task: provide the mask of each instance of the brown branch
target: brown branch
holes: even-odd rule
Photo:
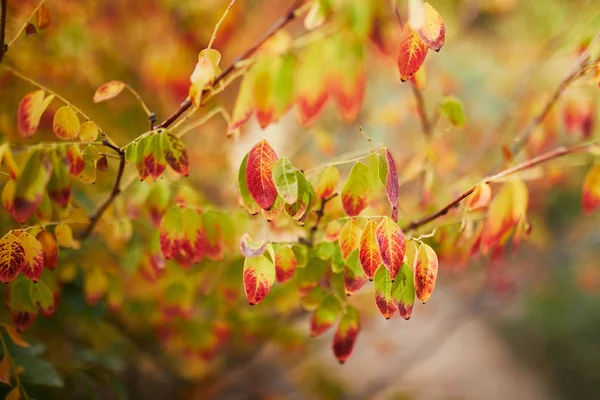
[[[302,6],[303,0],[295,0],[290,10],[270,27],[255,43],[240,56],[235,59],[214,81],[210,87],[204,90],[204,92],[208,92],[215,87],[224,79],[233,72],[235,71],[240,62],[246,60],[254,54],[266,41],[292,21],[300,14],[300,10]],[[155,126],[154,129],[167,128],[173,123],[186,111],[192,106],[192,101],[188,98],[168,117],[160,124]]]
[[[112,144],[106,139],[102,141],[103,145],[112,149],[117,152],[120,158],[117,175],[111,192],[109,196],[100,206],[90,218],[90,222],[85,231],[82,232],[80,239],[83,240],[89,237],[98,223],[100,219],[115,199],[121,192],[120,185],[123,175],[126,163],[124,150]]]
[[[327,203],[337,197],[339,193],[335,193],[329,197],[322,199],[320,207],[316,212],[317,217],[314,224],[311,227],[308,238],[299,238],[299,243],[308,245],[311,248],[314,244],[314,239],[315,235],[318,230],[319,226],[324,215],[324,210]]]
[[[426,112],[424,100],[421,90],[417,88],[411,83],[412,90],[417,103],[418,112],[421,122],[423,132],[427,138],[431,137],[432,133],[432,125],[430,121]]]
[[[562,146],[507,169],[485,178],[479,183],[461,194],[445,206],[432,214],[410,223],[403,228],[404,231],[411,231],[417,228],[425,225],[447,214],[452,209],[457,206],[466,198],[473,193],[477,186],[482,183],[488,184],[492,182],[506,177],[517,172],[519,172],[566,155],[587,150],[593,142],[579,145],[567,148]]]
[[[6,52],[8,48],[5,42],[6,32],[7,6],[8,0],[1,0],[0,5],[0,64],[2,61],[3,57]]]

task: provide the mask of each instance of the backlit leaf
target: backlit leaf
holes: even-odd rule
[[[284,210],[286,206],[285,202],[281,196],[277,196],[272,206],[268,210],[262,209],[260,210],[262,214],[268,222],[272,221]]]
[[[416,32],[411,28],[410,24],[405,24],[403,30],[400,47],[400,50],[397,61],[400,77],[403,82],[411,78],[422,65],[427,54],[428,48]]]
[[[392,155],[389,150],[385,149],[385,156],[387,168],[385,188],[386,188],[386,194],[392,208],[392,220],[397,223],[398,219],[398,207],[399,185],[397,171],[395,162]]]
[[[392,297],[392,282],[388,270],[382,265],[375,272],[373,281],[374,287],[375,302],[378,309],[384,318],[390,319],[397,309],[396,303]]]
[[[97,146],[89,145],[83,149],[82,155],[84,164],[84,167],[79,175],[79,179],[86,184],[94,184],[96,181],[96,169],[97,161],[99,157],[99,153],[96,147]]]
[[[189,173],[189,161],[187,149],[181,140],[171,133],[167,131],[162,132],[163,138],[164,155],[167,162],[172,169],[179,174],[187,177]]]
[[[272,177],[272,170],[277,160],[277,155],[267,141],[263,139],[252,148],[248,154],[246,169],[246,180],[250,194],[260,207],[266,210],[272,206],[277,196],[277,192]]]
[[[183,234],[180,240],[179,245],[173,258],[180,265],[185,268],[186,268],[201,261],[204,255],[205,247],[205,238],[202,221],[202,218],[197,211],[191,208],[183,208],[181,214],[182,214]]]
[[[58,137],[63,140],[73,140],[78,136],[81,125],[78,117],[74,110],[69,106],[63,106],[57,110],[54,116],[53,125],[53,130]]]
[[[44,263],[43,261],[44,268],[51,270],[57,269],[56,268],[58,260],[58,247],[55,239],[53,235],[49,231],[43,230],[36,235],[36,239],[40,242],[43,251],[43,255]]]
[[[340,174],[338,169],[334,166],[329,166],[322,174],[319,179],[318,183],[315,188],[315,192],[319,198],[324,199],[330,197],[335,191],[338,184],[340,178]]]
[[[53,293],[43,280],[36,283],[32,282],[29,287],[31,301],[42,311],[46,313],[51,315],[54,311],[54,297]]]
[[[358,248],[361,234],[362,230],[355,218],[350,218],[344,226],[341,231],[339,237],[339,244],[341,252],[342,257],[345,261],[353,251]]]
[[[282,283],[286,282],[292,278],[296,270],[297,265],[297,261],[296,256],[293,250],[289,247],[285,246],[280,246],[275,253],[275,261],[276,277],[278,282]]]
[[[455,127],[461,128],[465,126],[466,122],[466,119],[464,111],[464,107],[461,101],[457,98],[453,96],[446,96],[443,100],[440,107],[441,111]]]
[[[20,272],[26,259],[24,247],[20,239],[16,237],[13,233],[10,232],[0,239],[0,282],[7,283],[13,280]]]
[[[265,240],[259,241],[261,242],[254,241],[248,233],[242,235],[240,242],[240,248],[243,256],[247,258],[252,258],[257,257],[263,253],[266,249],[267,244]]]
[[[333,326],[337,320],[341,310],[341,306],[339,300],[331,295],[324,300],[314,312],[311,318],[310,325],[310,335],[313,337],[323,334]]]
[[[85,167],[85,161],[83,157],[83,154],[79,147],[75,145],[71,145],[67,147],[66,156],[69,162],[69,171],[71,175],[76,177],[80,175],[83,171]]]
[[[429,300],[435,287],[438,271],[438,259],[434,250],[429,246],[425,244],[421,244],[418,251],[414,275],[414,285],[417,298],[424,303]]]
[[[354,250],[349,256],[345,263],[344,274],[344,287],[346,296],[350,296],[360,290],[367,280],[367,277],[364,272],[360,264],[359,259],[359,255],[358,250]]]
[[[7,168],[12,179],[16,180],[20,172],[20,170],[13,157],[12,152],[8,143],[3,143],[5,144],[0,145],[0,162]]]
[[[375,272],[382,263],[380,252],[377,244],[376,235],[377,224],[373,220],[369,220],[362,232],[360,237],[359,254],[359,260],[364,272],[369,279],[372,280]]]
[[[38,29],[42,30],[45,29],[50,26],[52,20],[50,12],[48,8],[44,5],[43,5],[37,10],[36,15],[36,20]]]
[[[228,131],[230,134],[241,128],[249,119],[254,111],[253,91],[254,83],[254,75],[252,70],[248,71],[242,80],[235,103],[233,113],[231,119],[231,123],[229,124]]]
[[[365,65],[363,43],[355,37],[349,32],[341,32],[340,34],[332,36],[328,41],[328,56],[336,61],[328,65],[328,75],[332,97],[335,101],[340,118],[345,122],[351,122],[356,120],[362,106],[366,89],[366,70]]]
[[[435,51],[439,51],[444,44],[445,38],[445,25],[439,13],[428,3],[424,3],[424,20],[420,27],[416,29],[420,37],[428,47]]]
[[[276,272],[274,264],[268,258],[263,255],[253,258],[246,258],[244,263],[243,274],[243,281],[246,297],[250,305],[255,305],[261,302],[266,296],[271,289],[276,277]]]
[[[339,237],[342,227],[340,223],[336,220],[332,220],[327,226],[325,232],[325,241],[330,242],[334,242],[338,241]]]
[[[22,338],[22,336],[16,330],[13,326],[6,323],[2,323],[3,328],[4,328],[14,344],[18,346],[23,348],[27,348],[30,347],[30,344]]]
[[[31,280],[35,282],[38,281],[42,273],[44,265],[44,254],[42,244],[37,239],[26,232],[22,232],[19,237],[23,247],[25,256],[24,263],[22,269],[23,273]]]
[[[298,198],[298,178],[296,172],[297,170],[287,158],[283,157],[278,159],[274,165],[272,171],[272,178],[276,189],[279,195],[284,199],[287,204],[294,204]]]
[[[589,215],[593,213],[596,208],[600,205],[600,164],[596,164],[590,168],[585,177],[582,189],[581,206],[584,214]]]
[[[348,179],[342,191],[342,202],[344,210],[348,216],[358,216],[362,210],[367,207],[371,189],[369,185],[369,170],[366,165],[358,162],[353,166]]]
[[[304,226],[304,223],[310,214],[316,195],[311,183],[306,178],[304,174],[297,170],[296,172],[298,183],[298,199],[293,205],[286,204],[285,207],[287,214],[299,224]]]
[[[114,98],[122,92],[125,87],[124,83],[120,81],[111,81],[104,84],[97,89],[93,97],[94,103],[97,103]]]
[[[158,133],[144,139],[138,146],[144,150],[140,153],[138,149],[138,158],[141,153],[141,159],[138,159],[138,171],[141,179],[145,179],[147,175],[156,180],[164,171],[166,167],[166,161],[164,149],[164,143],[160,134]]]
[[[393,221],[387,217],[383,217],[376,229],[376,238],[383,264],[389,271],[391,280],[393,281],[402,267],[405,253],[405,239],[404,234],[399,226]]]
[[[327,51],[322,41],[317,41],[305,48],[303,52],[299,58],[300,62],[296,72],[295,85],[297,89],[295,102],[299,123],[304,126],[309,126],[316,120],[323,110],[329,96],[329,92],[325,78],[326,70],[323,66],[323,62],[327,57]]]
[[[85,143],[89,143],[95,141],[98,137],[99,132],[98,127],[93,121],[86,121],[81,125],[79,135],[80,140]]]
[[[411,318],[414,303],[415,295],[414,276],[413,271],[406,262],[396,279],[392,285],[392,297],[396,303],[400,316],[407,320]]]
[[[355,307],[348,305],[343,312],[334,337],[332,346],[334,354],[341,365],[348,359],[352,352],[356,340],[361,328],[360,321],[360,316],[358,311]]]
[[[52,168],[47,153],[40,151],[31,151],[20,176],[17,180],[14,195],[14,213],[13,215],[18,222],[23,223],[34,213],[42,201],[46,187],[51,175]]]
[[[19,131],[23,137],[30,137],[35,133],[39,125],[40,120],[43,113],[54,98],[54,94],[45,98],[45,93],[42,89],[34,92],[29,93],[23,97],[19,104],[17,112],[17,119]]]
[[[252,197],[249,192],[248,185],[246,179],[246,171],[248,155],[246,155],[242,161],[238,174],[238,187],[240,192],[240,196],[243,204],[246,209],[251,215],[255,215],[259,213],[261,209],[260,207]]]
[[[55,227],[54,231],[56,238],[57,244],[61,247],[65,247],[69,248],[74,246],[74,239],[72,230],[69,224],[60,224]]]
[[[173,206],[166,212],[162,219],[160,229],[160,245],[162,253],[166,259],[174,259],[183,238],[183,223],[181,210],[179,206]]]
[[[171,196],[171,190],[168,182],[161,180],[153,184],[146,199],[146,205],[150,214],[151,219],[156,227],[160,226],[163,216],[167,210]]]
[[[84,278],[84,288],[85,298],[88,304],[93,305],[97,304],[104,296],[108,290],[108,277],[106,272],[103,268],[95,266],[85,271]]]

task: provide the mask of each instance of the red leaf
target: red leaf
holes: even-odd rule
[[[385,156],[387,165],[386,184],[385,183],[386,190],[386,194],[392,208],[392,220],[397,223],[398,219],[398,207],[399,185],[397,171],[395,162],[392,155],[389,150],[385,149]]]
[[[427,54],[428,48],[416,32],[411,28],[409,24],[405,24],[403,31],[400,48],[400,50],[397,61],[400,77],[403,82],[411,78],[418,70],[422,65]]]
[[[393,282],[401,267],[402,267],[405,253],[405,240],[404,235],[401,229],[397,224],[387,217],[383,217],[376,230],[376,238],[383,263],[390,273],[390,277]]]
[[[20,272],[25,262],[25,250],[21,240],[16,237],[13,233],[10,232],[0,239],[0,282],[5,283],[11,282]]]
[[[376,224],[373,220],[369,220],[362,233],[360,238],[359,255],[360,263],[367,277],[372,281],[375,272],[382,263],[382,261],[376,238]]]
[[[584,214],[589,215],[600,205],[600,164],[595,164],[588,172],[584,180],[582,191],[581,204]]]
[[[347,306],[339,323],[333,341],[333,351],[340,364],[342,364],[348,359],[351,354],[357,337],[360,331],[360,316],[357,310],[352,306]]]
[[[253,199],[265,210],[269,209],[273,204],[277,196],[277,192],[272,177],[272,170],[274,165],[277,160],[277,155],[267,141],[263,139],[252,148],[249,153],[246,168],[246,180],[248,185],[248,189]]]

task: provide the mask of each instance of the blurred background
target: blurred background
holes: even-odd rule
[[[296,293],[277,286],[262,305],[251,308],[239,297],[231,314],[216,312],[223,299],[206,291],[194,300],[208,311],[195,312],[193,321],[163,324],[147,301],[133,300],[116,311],[106,302],[86,303],[81,272],[66,280],[53,318],[40,318],[23,334],[34,346],[28,350],[14,349],[23,359],[41,356],[52,364],[64,385],[31,382],[27,389],[34,398],[339,399],[568,399],[597,398],[600,375],[600,214],[583,217],[580,205],[582,179],[592,159],[588,154],[561,159],[522,175],[530,191],[529,217],[533,234],[516,249],[508,248],[498,260],[469,255],[468,248],[451,240],[461,213],[451,214],[419,232],[426,234],[435,227],[440,273],[435,294],[427,305],[417,304],[410,322],[395,316],[387,322],[376,312],[370,282],[350,301],[361,311],[362,328],[350,360],[340,366],[331,353],[332,331],[316,339],[308,338],[309,313],[302,311]],[[426,83],[422,93],[428,114],[435,115],[444,96],[451,94],[463,101],[468,124],[458,129],[440,116],[431,145],[436,155],[431,167],[424,167],[425,141],[411,82],[401,83],[395,66],[401,29],[390,0],[371,0],[370,35],[365,43],[367,90],[360,114],[354,123],[342,123],[331,105],[309,129],[298,125],[295,109],[263,131],[252,117],[239,136],[226,137],[227,124],[219,115],[184,137],[192,162],[187,184],[213,205],[244,214],[238,204],[236,175],[241,159],[261,137],[302,170],[369,151],[358,129],[360,122],[376,145],[387,145],[397,160],[401,183],[401,220],[409,222],[437,209],[505,162],[501,147],[511,143],[547,101],[576,60],[581,44],[600,31],[600,3],[593,0],[550,0],[527,2],[512,0],[431,0],[446,24],[446,44],[439,53],[430,52],[425,63]],[[2,62],[56,91],[82,109],[118,143],[124,145],[148,129],[148,120],[133,97],[126,95],[95,105],[91,99],[98,85],[117,78],[135,87],[161,122],[185,99],[199,51],[205,47],[229,0],[133,0],[101,1],[49,0],[52,22],[48,29],[19,39]],[[520,161],[562,144],[575,144],[599,135],[596,119],[600,89],[591,75],[572,84],[535,133]],[[237,0],[222,26],[213,47],[222,53],[221,68],[226,67],[291,7],[290,0]],[[45,113],[39,132],[31,139],[19,138],[15,113],[19,100],[34,88],[0,67],[0,131],[4,140],[24,145],[53,140],[51,112]],[[144,247],[149,233],[134,223],[135,237],[126,246],[108,245],[96,238],[77,254],[61,252],[61,263],[83,268],[93,258],[121,268],[138,269],[134,251]],[[168,331],[192,324],[183,340],[197,344],[221,327],[229,339],[215,357],[193,358]],[[93,189],[81,189],[78,200],[92,210],[110,189],[117,166],[111,164],[109,171],[101,173]],[[8,1],[7,34],[12,39],[36,5],[36,0]],[[244,219],[239,228],[286,240],[299,232],[287,226],[272,227],[261,219]],[[239,85],[237,81],[213,99],[207,109],[220,105],[232,112]],[[228,270],[227,281],[235,296],[243,296],[240,262]],[[220,265],[213,261],[190,279],[211,285],[209,277]],[[305,37],[304,15],[286,28],[294,38]],[[140,279],[132,278],[124,285],[136,293],[147,289]],[[574,127],[565,121],[575,113],[587,123]],[[1,217],[3,232],[15,227],[5,212]],[[123,196],[125,204],[139,192],[135,183]],[[400,17],[406,20],[406,1],[397,1]],[[349,166],[340,168],[343,177],[349,173]]]

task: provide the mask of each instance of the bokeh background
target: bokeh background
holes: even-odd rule
[[[440,250],[440,275],[434,297],[426,306],[417,305],[410,322],[395,317],[385,322],[374,306],[370,283],[351,300],[363,317],[362,331],[349,361],[340,366],[330,352],[332,332],[315,339],[308,338],[308,314],[286,304],[278,297],[259,311],[238,302],[246,318],[264,326],[252,339],[239,332],[221,352],[220,362],[199,367],[165,349],[159,336],[113,311],[102,302],[92,306],[85,303],[80,277],[63,288],[61,302],[53,318],[40,319],[23,335],[36,345],[29,352],[40,354],[55,366],[65,385],[61,388],[31,384],[29,393],[36,398],[169,398],[286,399],[290,398],[473,399],[531,399],[596,398],[600,381],[600,214],[584,217],[580,209],[581,184],[592,157],[578,154],[524,174],[530,193],[529,215],[533,228],[531,237],[515,250],[510,247],[499,261]],[[218,117],[184,136],[193,162],[188,183],[214,204],[238,214],[236,175],[241,158],[261,138],[266,138],[280,155],[286,155],[300,168],[310,168],[336,158],[368,151],[368,145],[358,131],[359,122],[376,144],[386,144],[400,163],[402,220],[413,220],[439,207],[504,162],[501,147],[512,142],[550,96],[576,60],[580,44],[600,30],[600,3],[593,0],[550,0],[527,2],[512,0],[474,0],[430,1],[444,18],[447,33],[445,48],[426,59],[427,82],[423,94],[428,112],[434,115],[443,96],[451,93],[463,101],[468,125],[459,130],[440,117],[432,145],[439,157],[427,173],[419,169],[424,140],[410,83],[400,83],[395,64],[400,28],[389,0],[371,0],[374,8],[373,36],[366,46],[368,82],[363,107],[356,123],[343,124],[331,106],[309,130],[298,126],[293,108],[283,120],[262,131],[253,118],[238,137],[226,137],[227,123]],[[118,143],[127,143],[147,129],[147,118],[132,97],[125,94],[109,102],[94,104],[91,98],[97,86],[116,78],[136,88],[161,121],[185,99],[198,52],[205,47],[216,24],[229,2],[222,0],[110,0],[48,0],[53,25],[34,36],[22,37],[2,61],[63,95],[91,116]],[[534,136],[519,161],[561,144],[574,144],[598,135],[596,119],[600,89],[591,76],[572,85]],[[292,3],[286,0],[237,0],[221,29],[213,47],[222,52],[224,67],[251,45]],[[0,68],[0,131],[4,142],[27,144],[53,139],[51,113],[46,113],[39,133],[27,142],[18,137],[15,110],[22,96],[33,87]],[[9,1],[7,37],[12,39],[37,2],[29,0]],[[591,125],[588,131],[569,130],[564,124],[567,109],[588,110]],[[236,82],[210,103],[232,110],[237,92]],[[264,221],[252,220],[253,228],[278,238],[295,237],[295,231],[269,231]],[[100,176],[93,190],[107,193],[112,184],[115,166]],[[103,197],[87,189],[77,198],[91,210]],[[127,248],[108,249],[119,266],[129,262]],[[295,38],[306,34],[302,17],[287,28]],[[73,258],[65,251],[61,262],[85,264],[85,257]],[[2,212],[2,231],[12,228],[9,216]],[[456,224],[456,214],[436,224]],[[240,275],[234,288],[244,294]],[[397,2],[406,19],[406,1]],[[212,322],[210,315],[198,316],[202,322]],[[426,191],[431,200],[420,206]],[[219,301],[209,296],[196,301]]]

